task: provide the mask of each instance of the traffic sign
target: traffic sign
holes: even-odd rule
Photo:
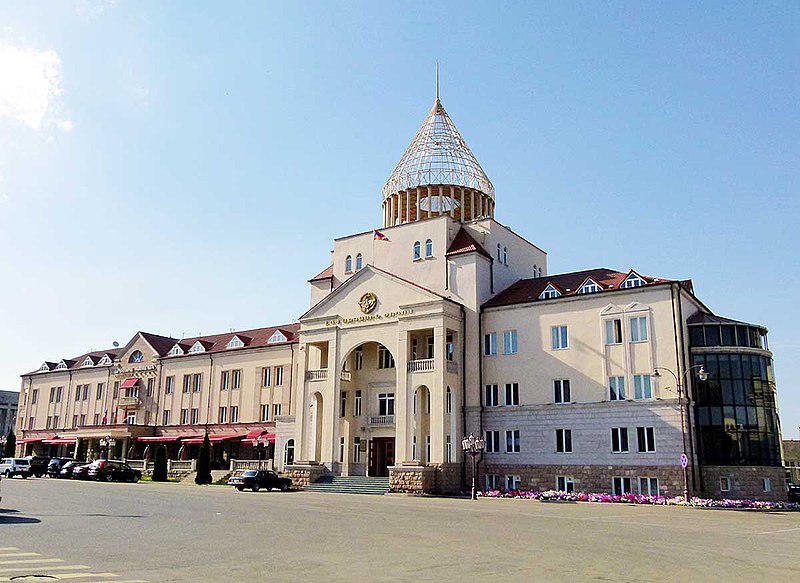
[[[688,465],[688,458],[686,454],[682,453],[680,457],[680,461],[682,468],[686,468]]]

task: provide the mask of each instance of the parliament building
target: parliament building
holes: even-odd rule
[[[155,444],[166,444],[171,460],[192,460],[208,431],[216,468],[255,458],[258,437],[271,463],[301,486],[331,476],[364,476],[386,481],[394,492],[449,493],[466,490],[472,475],[460,442],[470,432],[486,439],[477,469],[481,488],[683,495],[737,498],[784,499],[785,485],[772,358],[764,326],[717,316],[695,295],[691,281],[652,276],[638,265],[550,274],[546,252],[495,219],[495,189],[438,99],[382,190],[379,227],[336,239],[327,266],[310,279],[310,309],[292,323],[191,338],[172,338],[139,331],[126,344],[69,358],[49,358],[38,369],[23,375],[17,421],[19,454],[38,453],[92,459],[102,454],[132,460],[150,459]]]

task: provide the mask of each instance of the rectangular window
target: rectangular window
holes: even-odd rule
[[[497,336],[495,332],[484,334],[484,355],[489,356],[493,356],[497,354]]]
[[[355,393],[354,404],[354,409],[353,414],[356,418],[362,415],[362,390],[356,390]]]
[[[170,410],[164,410],[162,416],[162,425],[169,425],[171,412]]]
[[[230,423],[237,423],[238,421],[238,415],[239,407],[237,406],[231,406],[230,409]]]
[[[184,425],[188,424],[189,420],[189,410],[187,409],[181,409],[181,424]]]
[[[199,422],[199,408],[192,408],[191,411],[191,424],[198,424]]]
[[[183,378],[183,393],[189,393],[191,389],[191,375],[184,375]]]
[[[340,410],[339,417],[346,417],[347,395],[346,391],[340,391]]]
[[[219,407],[218,416],[218,423],[226,423],[227,421],[227,407]]]
[[[651,453],[656,451],[654,432],[654,427],[637,427],[637,431],[638,451],[640,452]]]
[[[630,321],[630,329],[631,337],[630,335],[631,342],[642,342],[648,340],[647,317],[645,316],[632,318]]]
[[[274,419],[281,415],[281,404],[273,404],[273,419]]]
[[[634,399],[639,400],[652,399],[651,377],[648,373],[643,375],[634,375]]]
[[[361,437],[354,437],[353,442],[353,452],[352,459],[353,463],[361,463]]]
[[[99,383],[97,384],[96,393],[96,398],[97,400],[101,400],[103,396],[104,388],[104,383]]]
[[[721,477],[720,480],[720,488],[721,492],[729,492],[731,488],[730,487],[730,478],[726,477]]]
[[[624,377],[620,376],[613,376],[609,378],[609,383],[610,395],[609,397],[611,401],[624,400],[626,399],[625,390],[625,381]]]
[[[238,369],[232,371],[232,389],[237,390],[241,388],[241,376],[242,371]]]
[[[508,491],[515,491],[520,489],[521,480],[520,476],[516,475],[505,475],[505,489]]]
[[[155,379],[151,377],[147,379],[147,396],[152,398],[153,394],[154,382]]]
[[[261,404],[260,407],[260,419],[263,423],[269,420],[269,404]]]
[[[487,474],[486,477],[486,490],[499,490],[501,483],[501,475]]]
[[[506,433],[506,453],[520,453],[520,430],[507,430]]]
[[[507,355],[512,354],[516,354],[518,351],[517,330],[503,331],[503,353]]]
[[[572,453],[572,433],[571,429],[556,429],[556,453]]]
[[[628,429],[627,427],[617,427],[611,429],[612,451],[614,453],[625,453],[629,452]]]
[[[221,373],[220,386],[220,390],[224,391],[229,389],[229,382],[230,372],[228,371],[222,371]]]
[[[395,367],[395,362],[393,357],[389,351],[385,346],[381,345],[378,348],[377,356],[378,360],[378,369],[390,369]]]
[[[168,376],[165,380],[165,394],[172,394],[174,391],[174,381],[175,377],[173,376]]]
[[[263,376],[262,385],[265,387],[269,387],[271,384],[271,368],[266,366],[263,370]]]
[[[568,330],[567,326],[553,326],[551,329],[551,345],[553,350],[564,349],[568,349]]]
[[[622,343],[622,321],[619,319],[614,319],[610,320],[606,320],[605,325],[606,345],[618,344]]]
[[[631,478],[627,477],[613,477],[612,482],[612,493],[615,495],[620,495],[627,494],[631,493]]]
[[[659,496],[659,489],[658,478],[652,477],[639,477],[639,491],[641,495]]]
[[[771,479],[769,478],[762,478],[762,491],[765,492],[771,492]]]
[[[193,378],[193,382],[194,392],[199,392],[201,391],[202,383],[202,373],[196,373]]]
[[[570,382],[568,379],[557,379],[553,381],[554,391],[554,402],[558,404],[569,403],[571,402]]]
[[[491,384],[485,386],[485,406],[490,407],[494,407],[499,406],[499,392],[497,384]]]
[[[519,387],[518,383],[505,383],[505,406],[519,406]]]
[[[487,453],[499,453],[500,449],[500,431],[486,431],[485,439],[486,443],[485,445]]]
[[[556,476],[556,490],[564,492],[570,493],[574,492],[574,478],[571,476]]]
[[[379,411],[379,415],[384,416],[390,415],[394,415],[394,393],[382,393],[378,395]]]

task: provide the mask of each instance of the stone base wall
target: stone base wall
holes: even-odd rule
[[[432,466],[395,466],[389,468],[389,493],[412,493],[416,494],[431,493],[435,491],[436,477],[436,468]]]
[[[292,487],[296,489],[300,489],[317,480],[323,475],[327,473],[325,467],[320,465],[288,465],[284,467],[283,475],[292,480]]]
[[[544,465],[538,466],[489,464],[483,463],[479,468],[477,486],[481,490],[485,489],[487,474],[500,475],[503,482],[507,475],[520,476],[520,489],[541,491],[556,489],[556,476],[567,476],[573,478],[575,491],[606,493],[612,493],[612,481],[614,477],[630,477],[632,493],[639,494],[639,477],[658,477],[660,494],[664,496],[678,496],[683,494],[683,474],[682,467],[656,466],[556,465]],[[471,464],[467,465],[467,481],[471,483]]]
[[[712,498],[749,499],[771,501],[785,501],[787,496],[785,473],[783,467],[767,466],[702,466],[702,472],[703,484],[704,488],[703,495]],[[724,493],[721,489],[721,480],[724,477],[728,478],[730,483],[730,491]],[[771,491],[766,493],[763,489],[763,481],[764,477],[770,480]]]

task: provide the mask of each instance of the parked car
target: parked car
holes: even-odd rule
[[[788,487],[787,497],[789,502],[800,502],[800,484],[789,484]]]
[[[103,481],[123,481],[138,482],[141,478],[141,472],[132,468],[126,463],[121,461],[107,460],[97,460],[89,465],[88,470],[88,474],[89,478]]]
[[[42,456],[26,456],[30,463],[30,467],[31,475],[35,476],[38,478],[40,478],[47,474],[48,466],[51,458]]]
[[[70,476],[72,479],[76,479],[85,480],[89,479],[88,471],[90,464],[88,463],[77,463],[72,469]]]
[[[9,478],[18,475],[23,478],[27,478],[32,475],[31,472],[30,461],[26,458],[3,458],[0,462],[0,471],[5,477]]]
[[[283,491],[289,490],[291,486],[291,480],[287,478],[277,475],[274,471],[268,470],[246,470],[239,475],[233,476],[229,479],[228,484],[234,486],[238,491],[242,491],[247,488],[252,489],[253,492],[258,492],[261,488],[270,489],[277,488]]]
[[[52,478],[58,478],[63,467],[69,462],[74,461],[70,458],[51,458],[48,464],[47,469],[47,475]]]

